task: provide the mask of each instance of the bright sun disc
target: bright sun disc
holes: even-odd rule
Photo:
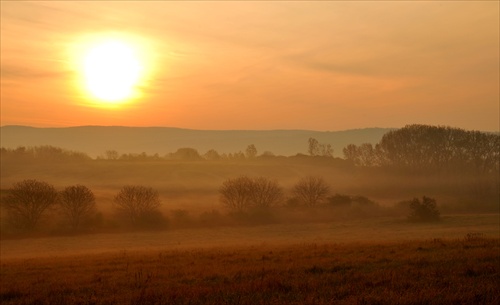
[[[112,103],[120,102],[132,96],[134,92],[134,88],[140,80],[142,70],[142,66],[140,61],[132,46],[124,42],[120,41],[111,40],[99,43],[90,49],[84,58],[83,71],[87,90],[96,98],[105,102]]]

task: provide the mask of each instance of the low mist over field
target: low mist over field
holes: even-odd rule
[[[126,153],[108,150],[93,158],[82,152],[68,150],[48,145],[11,148],[2,148],[2,161],[1,184],[3,204],[2,224],[4,236],[33,233],[56,234],[64,232],[73,225],[73,232],[112,232],[133,229],[160,229],[207,226],[253,225],[277,223],[315,222],[388,216],[407,218],[417,217],[428,208],[430,213],[424,221],[439,221],[439,213],[497,213],[499,206],[498,153],[499,135],[446,127],[422,125],[409,125],[402,129],[387,131],[377,143],[350,144],[342,148],[342,158],[332,156],[335,146],[312,137],[302,143],[304,152],[288,156],[278,156],[268,151],[261,152],[257,145],[249,142],[245,149],[221,154],[215,148],[202,153],[192,147],[182,147],[164,154]],[[33,189],[34,193],[25,200],[47,193],[47,204],[36,211],[23,206],[24,199]],[[81,196],[93,208],[84,214],[74,211],[67,215]],[[66,200],[65,206],[61,206],[60,200]],[[416,209],[422,203],[424,211]]]

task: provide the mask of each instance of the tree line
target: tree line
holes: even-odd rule
[[[97,210],[95,194],[85,185],[76,185],[65,187],[62,191],[57,191],[54,186],[46,182],[33,179],[28,179],[16,183],[9,189],[2,201],[2,206],[7,212],[9,222],[17,229],[24,231],[33,231],[38,225],[43,215],[51,210],[57,210],[63,214],[71,228],[76,232],[86,220],[96,214]],[[113,200],[116,212],[124,216],[134,225],[151,221],[158,214],[157,210],[161,204],[159,193],[151,187],[132,185],[127,185],[120,189]]]
[[[92,158],[86,154],[82,152],[78,152],[48,145],[40,145],[42,146],[28,147],[21,146],[14,149],[4,148],[5,147],[0,148],[0,157],[4,160],[8,160],[13,159],[21,161],[38,160],[45,162],[52,162],[50,161],[61,162],[68,161],[79,162],[92,160]]]
[[[500,135],[496,133],[487,133],[476,131],[467,131],[462,129],[440,126],[418,125],[408,125],[401,129],[390,131],[384,135],[379,143],[374,146],[369,143],[358,145],[351,144],[343,149],[344,158],[358,166],[394,167],[416,171],[448,172],[471,171],[477,173],[491,173],[499,171],[500,149]]]
[[[450,173],[463,172],[474,172],[480,174],[495,173],[499,171],[500,150],[500,134],[466,130],[442,126],[418,125],[408,125],[403,128],[387,132],[377,144],[365,143],[358,145],[350,144],[343,148],[343,160],[337,159],[348,164],[360,167],[398,168],[402,170]],[[121,154],[114,150],[109,150],[95,160],[150,161],[167,160],[190,161],[249,160],[260,158],[270,159],[277,158],[271,151],[265,151],[259,155],[255,145],[250,143],[245,150],[232,153],[219,153],[214,148],[201,155],[195,148],[180,148],[176,151],[162,156],[158,154],[150,155],[144,152],[139,154],[131,153]],[[67,161],[77,162],[94,160],[85,154],[48,145],[32,147],[19,147],[15,149],[1,148],[0,153],[2,160],[19,160],[23,161],[38,160],[45,162],[54,162]],[[333,160],[333,149],[331,145],[326,143],[319,143],[315,138],[309,138],[307,144],[308,155],[299,154],[287,158],[300,157],[319,157]]]
[[[221,205],[231,214],[235,213],[240,215],[257,211],[269,211],[273,208],[280,206],[298,207],[296,206],[311,207],[326,205],[339,207],[356,203],[366,206],[376,206],[375,202],[360,196],[354,197],[343,195],[328,196],[331,188],[322,177],[311,176],[303,177],[291,189],[290,196],[286,196],[284,188],[276,181],[265,177],[256,177],[240,176],[224,180],[218,191]],[[38,226],[40,221],[45,214],[56,211],[63,215],[66,224],[75,232],[86,226],[87,221],[97,214],[97,207],[95,195],[88,187],[79,184],[66,187],[58,192],[53,185],[46,182],[33,179],[28,179],[13,184],[11,188],[6,191],[2,199],[2,209],[7,212],[6,218],[14,229],[26,232],[33,232]],[[113,206],[117,215],[129,225],[133,227],[152,227],[160,225],[165,221],[160,210],[162,203],[158,191],[148,186],[136,185],[126,185],[121,188],[113,198]],[[339,201],[339,197],[343,198],[343,202]]]
[[[314,176],[305,177],[299,180],[292,188],[292,197],[286,198],[284,190],[277,181],[262,177],[251,178],[247,176],[239,176],[241,177],[232,178],[225,180],[219,190],[220,195],[220,199],[224,206],[234,211],[243,212],[252,209],[265,209],[280,205],[286,201],[292,205],[299,205],[313,207],[325,201],[329,192],[330,187],[323,178]]]
[[[152,154],[147,154],[146,152],[138,153],[120,153],[115,150],[106,150],[103,154],[96,157],[95,160],[125,161],[157,161],[161,160],[194,161],[198,161],[205,160],[209,161],[226,160],[238,160],[253,159],[259,156],[264,157],[271,157],[275,155],[272,152],[266,151],[259,155],[256,146],[250,143],[244,151],[239,151],[232,153],[220,153],[213,149],[208,150],[205,154],[200,154],[197,149],[186,147],[177,149],[175,152],[168,153],[161,157],[158,153]],[[25,161],[36,160],[46,162],[51,162],[68,161],[77,162],[94,160],[89,156],[82,152],[78,152],[48,145],[28,147],[21,146],[14,149],[1,147],[0,150],[0,156],[5,160],[12,160]]]

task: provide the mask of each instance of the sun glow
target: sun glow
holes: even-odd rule
[[[147,52],[147,43],[143,40],[133,39],[129,37],[106,34],[99,35],[101,36],[83,39],[74,46],[73,54],[76,58],[75,62],[80,76],[79,86],[85,91],[86,100],[90,101],[94,106],[101,107],[114,107],[128,102],[140,96],[139,88],[143,87],[149,72],[149,62],[152,55]]]
[[[96,97],[101,100],[109,102],[115,102],[120,101],[132,96],[134,87],[140,79],[142,67],[139,60],[131,47],[123,42],[117,41],[107,41],[92,48],[84,60],[84,75],[87,89]]]

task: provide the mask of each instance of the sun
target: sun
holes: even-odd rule
[[[104,31],[100,32],[82,33],[74,35],[67,43],[67,68],[72,73],[71,79],[72,87],[75,93],[75,102],[84,106],[113,109],[123,109],[136,106],[151,97],[151,87],[154,82],[154,76],[163,62],[157,51],[165,47],[156,40],[148,35],[118,31]]]
[[[86,89],[96,98],[103,102],[114,103],[120,102],[129,98],[133,95],[135,87],[138,83],[140,79],[143,67],[138,55],[134,50],[133,46],[123,41],[109,39],[91,46],[84,56],[83,63],[83,75]]]

